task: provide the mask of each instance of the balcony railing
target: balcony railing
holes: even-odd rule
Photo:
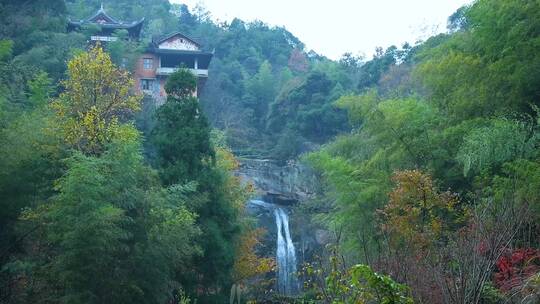
[[[156,69],[156,75],[167,76],[177,71],[179,68],[160,67]],[[195,76],[202,77],[208,77],[208,70],[204,69],[189,69]]]
[[[113,42],[118,40],[118,37],[104,36],[91,36],[91,40],[94,41],[100,41],[109,42],[107,41]]]

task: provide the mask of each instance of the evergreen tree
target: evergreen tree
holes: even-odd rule
[[[198,179],[202,170],[211,166],[216,156],[210,142],[210,127],[200,108],[197,98],[191,96],[196,89],[196,80],[189,70],[180,70],[169,77],[166,87],[167,96],[167,102],[156,111],[156,124],[151,137],[156,149],[156,163],[162,180],[165,186]]]
[[[186,273],[178,273],[179,280],[193,293],[202,290],[206,290],[200,297],[219,297],[224,296],[221,292],[213,295],[208,290],[228,290],[231,283],[231,270],[233,266],[235,249],[234,242],[239,231],[237,209],[227,195],[228,172],[216,166],[215,157],[215,151],[210,142],[210,128],[196,98],[192,95],[196,88],[195,76],[188,70],[179,70],[170,76],[166,85],[167,96],[167,102],[156,111],[156,124],[151,137],[156,149],[156,157],[155,162],[164,185],[171,185],[193,181],[197,183],[197,191],[205,196],[205,201],[193,207],[192,211],[199,215],[198,222],[203,234],[200,245],[204,253],[196,259],[194,266],[196,270]]]

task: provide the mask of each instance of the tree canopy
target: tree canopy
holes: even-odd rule
[[[310,50],[288,30],[258,21],[216,21],[204,7],[173,4],[166,0],[77,0],[25,1],[5,0],[0,2],[0,303],[225,303],[231,289],[244,298],[286,303],[536,303],[540,297],[540,196],[540,126],[540,1],[476,0],[449,16],[447,31],[414,44],[377,48],[372,59],[346,53],[338,60],[331,60]],[[301,293],[291,298],[277,295],[272,280],[276,267],[273,258],[259,254],[264,234],[244,211],[252,188],[232,172],[241,167],[235,156],[276,161],[296,170],[298,161],[314,174],[309,197],[288,208],[299,223],[290,226],[302,237],[293,243],[309,263],[297,275],[305,285]],[[181,69],[169,76],[165,86],[167,101],[160,105],[150,96],[136,96],[130,72],[151,38],[177,31],[194,38],[213,56],[206,82],[196,78],[189,70]],[[145,18],[140,41],[126,41],[126,31],[115,31],[117,41],[90,47],[86,40],[99,26],[67,32],[67,20],[81,20],[93,14],[102,5],[116,19],[129,23]],[[294,176],[279,176],[285,181]]]

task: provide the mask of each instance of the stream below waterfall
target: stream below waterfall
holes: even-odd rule
[[[256,206],[261,207],[270,212],[273,212],[276,228],[276,251],[275,255],[277,263],[277,289],[280,294],[287,295],[295,295],[299,290],[299,284],[297,276],[297,266],[296,249],[292,240],[289,225],[289,216],[286,209],[284,207],[259,200],[252,200],[248,203]]]

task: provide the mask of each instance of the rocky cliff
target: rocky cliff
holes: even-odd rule
[[[253,183],[261,196],[268,196],[282,200],[286,203],[290,201],[302,201],[312,196],[316,190],[317,180],[316,176],[312,170],[304,165],[296,161],[290,161],[283,165],[271,160],[247,159],[240,159],[240,167],[237,173],[242,179]]]

